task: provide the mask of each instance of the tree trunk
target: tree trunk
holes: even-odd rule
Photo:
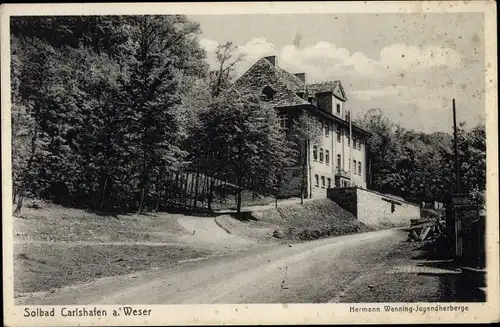
[[[191,181],[189,191],[189,196],[187,196],[188,201],[187,206],[189,207],[191,205],[190,202],[191,197],[194,193],[194,184],[196,181],[196,175],[192,174],[190,174],[191,176]]]
[[[188,206],[186,199],[187,199],[187,194],[188,186],[189,173],[185,173],[185,180],[184,187],[181,193],[183,194],[181,201],[181,205]]]
[[[208,193],[208,179],[207,175],[203,175],[203,184],[201,193],[202,203],[204,204],[206,201]]]
[[[368,162],[368,178],[367,185],[368,183],[367,188],[370,189],[371,189],[373,185],[372,184],[372,170],[371,159],[369,159]]]
[[[100,204],[98,206],[102,211],[104,206],[104,205],[106,202],[105,198],[106,194],[106,191],[108,182],[108,178],[107,173],[102,187],[101,194]]]
[[[237,211],[237,213],[240,213],[241,211],[241,188],[238,188],[236,199]]]
[[[212,176],[209,180],[209,188],[207,198],[207,206],[210,211],[212,208],[213,195],[214,189],[214,179]]]
[[[301,204],[305,203],[304,202],[305,185],[306,185],[305,181],[306,177],[306,161],[307,155],[306,157],[307,151],[307,145],[305,140],[304,142],[304,149],[302,161],[301,174],[301,195],[300,193],[301,199]]]
[[[14,212],[14,214],[17,214],[21,212],[22,205],[24,196],[25,182],[23,182],[21,189],[19,193],[19,196],[16,208]]]
[[[143,208],[143,204],[145,191],[145,185],[143,185],[141,191],[141,195],[139,207],[137,214],[143,213],[142,212]]]
[[[222,192],[221,192],[223,197],[223,201],[225,205],[227,202],[227,196],[226,192],[227,188],[227,183],[225,180],[223,183]]]
[[[307,140],[306,149],[306,157],[308,173],[309,178],[308,179],[308,191],[309,195],[308,198],[311,199],[312,197],[312,172],[311,167],[309,149],[310,151],[310,144],[309,140]]]
[[[197,200],[199,188],[199,173],[197,170],[195,180],[194,194],[193,203],[193,209],[196,209],[197,205]]]
[[[29,173],[31,169],[32,164],[35,157],[36,147],[37,136],[37,132],[35,131],[33,136],[31,140],[31,153],[26,166],[22,180],[22,184],[20,189],[18,193],[18,200],[16,208],[13,214],[17,214],[21,212],[22,205],[24,197],[26,182],[27,184],[27,178]]]
[[[160,183],[156,183],[155,187],[156,195],[156,202],[155,211],[158,212],[159,210],[159,205],[161,198],[161,188]]]

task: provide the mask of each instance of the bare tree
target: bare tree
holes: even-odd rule
[[[303,202],[306,185],[305,181],[307,174],[306,170],[310,163],[309,161],[311,145],[319,144],[322,134],[322,129],[320,124],[318,120],[310,114],[303,112],[299,118],[294,124],[294,134],[299,144],[301,144],[302,149],[300,154],[301,156],[300,160],[302,165],[301,170],[301,205]]]
[[[224,90],[228,88],[231,82],[233,73],[235,69],[235,65],[245,59],[246,55],[245,53],[239,52],[237,48],[233,43],[228,41],[224,44],[218,46],[216,51],[217,69],[211,70],[210,73],[210,88],[212,97],[218,97]]]

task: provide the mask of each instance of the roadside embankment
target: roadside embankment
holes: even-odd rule
[[[324,237],[336,236],[372,231],[375,229],[360,222],[350,213],[343,209],[334,202],[328,199],[314,200],[308,201],[303,204],[292,204],[266,210],[262,210],[222,216],[216,219],[230,232],[245,237],[256,238],[262,240],[268,240],[271,238],[287,240],[303,241],[316,239]]]
[[[84,210],[63,207],[58,205],[37,201],[38,206],[31,206],[27,200],[21,214],[13,218],[14,254],[14,288],[16,296],[21,296],[25,293],[52,291],[64,286],[91,281],[98,278],[135,273],[151,269],[170,267],[188,260],[219,254],[228,250],[218,244],[206,244],[181,225],[177,219],[186,215],[162,213],[138,215],[132,214],[112,215],[88,212]]]

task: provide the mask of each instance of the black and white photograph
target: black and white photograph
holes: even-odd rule
[[[153,315],[150,305],[253,304],[344,304],[346,309],[338,314],[351,321],[356,313],[403,312],[409,317],[428,314],[480,315],[471,309],[474,304],[488,305],[497,315],[498,275],[498,230],[490,232],[488,220],[498,228],[498,210],[498,179],[497,152],[488,142],[497,142],[497,105],[487,93],[496,93],[496,31],[487,30],[485,11],[496,9],[492,2],[478,2],[480,9],[457,10],[343,11],[340,4],[332,11],[276,12],[194,13],[163,9],[164,13],[78,11],[2,15],[2,47],[7,44],[9,56],[2,55],[2,158],[3,201],[4,249],[12,260],[8,280],[16,318],[30,325],[43,318],[46,324],[69,324],[69,319],[105,317],[112,324],[115,311],[105,306],[120,306],[117,315],[146,319]],[[130,4],[114,4],[113,11]]]

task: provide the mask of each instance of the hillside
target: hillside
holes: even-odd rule
[[[246,237],[256,237],[262,240],[267,239],[272,235],[275,239],[294,240],[298,241],[318,239],[323,237],[336,236],[372,231],[373,228],[365,225],[357,220],[352,214],[343,209],[334,202],[328,199],[315,200],[308,201],[303,204],[289,204],[278,207],[260,211],[247,212],[239,215],[234,214],[231,216],[218,217],[217,221],[230,232]]]

